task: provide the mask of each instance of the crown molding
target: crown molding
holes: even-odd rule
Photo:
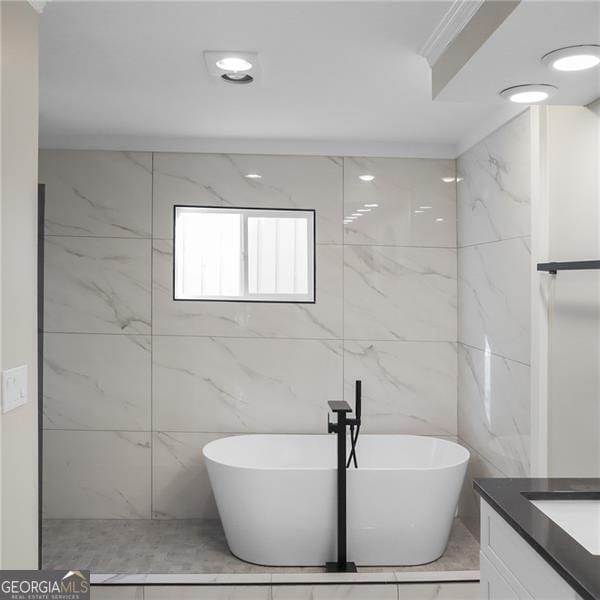
[[[229,139],[223,138],[219,139],[145,136],[109,135],[72,135],[44,133],[40,134],[40,149],[98,150],[204,153],[336,156],[386,157],[405,158],[436,158],[453,159],[456,155],[456,145],[451,143],[428,143],[393,141],[340,140]]]
[[[419,54],[427,60],[430,66],[434,65],[446,49],[464,28],[486,0],[455,0],[450,7],[420,50]]]
[[[48,0],[28,0],[29,3],[32,7],[38,14],[42,14],[43,11],[46,5]]]

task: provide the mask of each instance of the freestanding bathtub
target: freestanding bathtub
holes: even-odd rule
[[[331,435],[244,435],[220,439],[207,444],[203,451],[211,483],[228,543],[233,554],[247,562],[275,566],[314,566],[336,559],[336,438]],[[360,565],[415,565],[430,562],[441,556],[446,548],[469,457],[468,451],[456,443],[436,438],[405,435],[360,435],[357,452],[360,468],[348,470],[348,559]]]

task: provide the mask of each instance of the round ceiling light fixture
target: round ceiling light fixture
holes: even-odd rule
[[[558,88],[552,85],[546,84],[526,84],[509,87],[499,92],[502,97],[511,101],[511,102],[523,104],[532,104],[541,102],[553,96],[558,90]]]
[[[590,44],[588,45],[578,45],[566,47],[552,51],[542,57],[542,62],[557,71],[566,72],[571,72],[580,71],[592,68],[600,64],[600,45]]]
[[[222,79],[228,82],[238,84],[248,84],[254,81],[254,78],[250,75],[246,73],[235,73],[225,73],[221,75]]]
[[[250,62],[243,58],[237,57],[225,57],[216,61],[216,66],[220,69],[224,71],[234,72],[234,73],[247,71],[251,69],[253,65]]]

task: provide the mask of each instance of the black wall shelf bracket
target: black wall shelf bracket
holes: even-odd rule
[[[537,267],[537,271],[544,271],[554,275],[560,270],[587,270],[600,269],[600,260],[586,260],[584,261],[572,261],[558,262],[538,263]]]

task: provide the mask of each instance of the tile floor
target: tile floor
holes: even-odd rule
[[[236,574],[255,575],[262,574],[283,575],[294,573],[302,577],[322,572],[319,567],[266,567],[247,563],[236,558],[229,551],[219,520],[75,520],[45,520],[43,528],[43,567],[49,569],[83,569],[98,574]],[[461,521],[456,519],[446,553],[435,562],[415,567],[370,567],[358,569],[363,573],[386,573],[479,571],[479,545]]]

